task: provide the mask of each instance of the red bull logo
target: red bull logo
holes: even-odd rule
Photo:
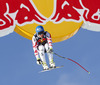
[[[94,23],[100,24],[100,4],[99,6],[100,2],[99,0],[81,0],[81,4],[84,10],[83,17],[85,20],[86,21],[88,21]]]
[[[53,17],[50,19],[57,23],[59,22],[60,23],[63,21],[80,21],[81,14],[78,12],[79,11],[75,9],[83,9],[79,1],[80,0],[55,0],[55,4],[54,8],[55,6],[54,10]]]
[[[40,23],[44,23],[42,22],[46,21],[45,17],[44,17],[39,13],[34,4],[31,0],[3,0],[1,1],[0,2],[0,7],[1,5],[0,10],[0,30],[7,28],[8,28],[13,25],[14,25],[14,24],[16,20],[17,24],[22,25],[26,23],[33,22]],[[13,18],[11,18],[10,14],[13,14],[11,13],[16,13],[15,17],[15,21]]]
[[[88,21],[94,23],[100,24],[100,7],[99,3],[100,4],[99,0],[94,0],[96,1],[92,0],[55,0],[55,4],[54,8],[55,7],[53,15],[54,16],[50,19],[52,20],[57,23],[57,22],[68,21],[73,21],[77,22],[78,20],[78,22],[84,20],[84,21]]]
[[[8,28],[15,25],[16,24],[20,26],[22,26],[26,24],[34,23],[41,24],[46,24],[46,22],[51,21],[54,23],[60,23],[64,21],[70,21],[79,22],[83,20],[86,21],[93,23],[100,24],[100,4],[99,0],[94,0],[96,1],[92,0],[54,0],[54,11],[50,17],[48,18],[47,18],[41,14],[37,8],[36,7],[33,1],[31,0],[1,0],[0,3],[0,30]],[[12,13],[14,17],[13,19],[12,17]]]

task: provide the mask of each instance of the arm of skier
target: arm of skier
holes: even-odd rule
[[[35,38],[35,36],[33,36],[32,40],[33,48],[36,59],[39,59],[37,46],[37,42]]]
[[[40,58],[39,58],[37,46],[37,42],[35,36],[33,36],[32,40],[34,53],[36,58],[37,62],[38,65],[42,64],[42,62]]]

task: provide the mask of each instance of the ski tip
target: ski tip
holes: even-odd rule
[[[87,73],[90,74],[90,72]]]

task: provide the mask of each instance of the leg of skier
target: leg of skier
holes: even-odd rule
[[[49,69],[46,63],[45,54],[45,49],[43,45],[41,45],[37,48],[39,49],[39,54],[42,61],[42,65],[44,70],[48,70]]]
[[[54,62],[53,59],[53,53],[47,53],[49,60],[50,69],[51,68],[55,68],[56,67]],[[49,50],[49,46],[47,42],[45,45],[46,52],[47,51]]]

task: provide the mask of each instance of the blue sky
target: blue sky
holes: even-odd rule
[[[77,33],[76,35],[75,35],[71,38],[62,42],[56,43],[53,44],[54,51],[60,55],[70,58],[78,62],[79,63],[89,71],[92,73],[90,75],[76,64],[72,62],[58,57],[54,55],[54,59],[57,66],[64,65],[64,67],[60,69],[56,69],[48,72],[42,73],[37,73],[42,70],[42,67],[36,64],[36,60],[34,54],[32,46],[32,42],[30,40],[26,39],[14,32],[10,34],[7,36],[0,38],[0,85],[40,85],[99,85],[100,83],[100,37],[99,39],[100,34],[99,32],[95,32],[86,30],[81,28]],[[48,62],[48,57],[47,60]]]

